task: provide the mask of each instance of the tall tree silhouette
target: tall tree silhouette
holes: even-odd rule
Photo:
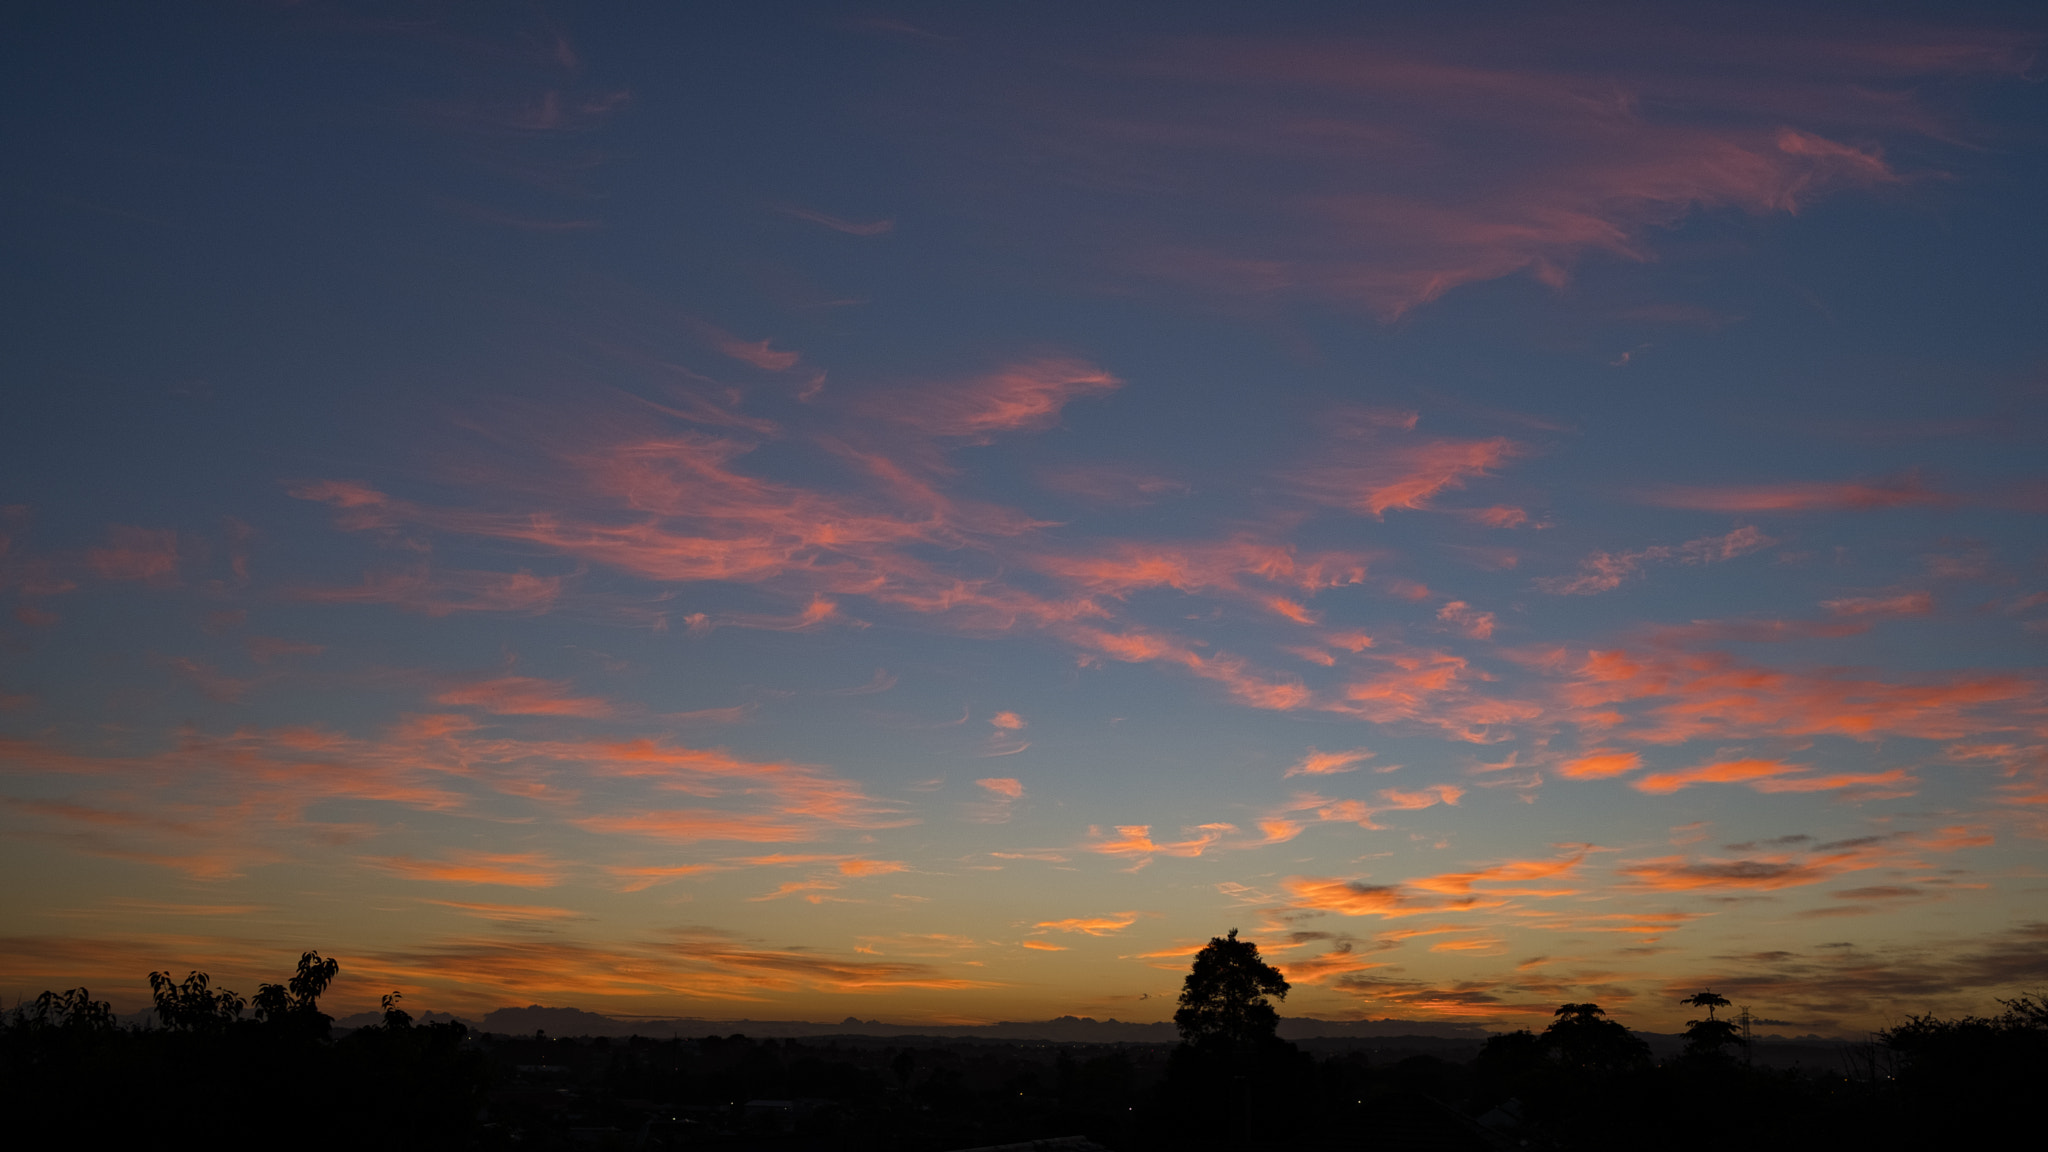
[[[1290,986],[1281,973],[1261,959],[1256,944],[1241,939],[1234,928],[1226,936],[1213,938],[1196,956],[1184,983],[1174,1021],[1184,1041],[1170,1058],[1169,1085],[1180,1139],[1193,1147],[1208,1147],[1221,1140],[1233,1147],[1244,1145],[1255,1127],[1269,1136],[1294,1120],[1289,1103],[1303,1075],[1301,1053],[1277,1037],[1278,1014],[1270,998],[1285,998]]]
[[[1732,1005],[1728,999],[1708,989],[1680,1000],[1681,1004],[1706,1008],[1709,1014],[1705,1020],[1687,1020],[1686,1056],[1710,1060],[1724,1058],[1726,1047],[1742,1043],[1739,1030],[1734,1022],[1720,1020],[1714,1015],[1717,1008]]]
[[[1256,944],[1239,940],[1235,927],[1224,937],[1213,938],[1197,955],[1184,983],[1174,1021],[1184,1041],[1198,1049],[1247,1052],[1272,1042],[1277,1036],[1278,1014],[1267,997],[1284,999],[1291,987],[1279,971],[1261,960]]]

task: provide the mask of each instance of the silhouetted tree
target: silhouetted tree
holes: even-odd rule
[[[159,1022],[166,1028],[176,1031],[213,1032],[225,1029],[239,1018],[246,1003],[241,997],[226,989],[212,990],[207,973],[192,971],[183,983],[174,982],[167,972],[152,971],[148,977]]]
[[[397,990],[383,996],[381,1002],[383,1015],[382,1026],[388,1030],[409,1029],[412,1025],[412,1016],[397,1005],[403,994]]]
[[[1684,1034],[1687,1043],[1685,1053],[1690,1058],[1706,1060],[1720,1060],[1726,1057],[1725,1049],[1729,1046],[1741,1043],[1741,1036],[1735,1022],[1718,1020],[1715,1015],[1716,1008],[1730,1006],[1731,1002],[1726,998],[1710,990],[1679,1000],[1681,1004],[1706,1008],[1709,1015],[1705,1020],[1687,1020],[1688,1029]]]
[[[1272,1042],[1277,1036],[1278,1014],[1267,997],[1284,999],[1291,987],[1279,971],[1261,960],[1255,943],[1239,940],[1233,927],[1226,937],[1214,938],[1197,954],[1180,996],[1174,1022],[1185,1042],[1199,1049],[1249,1052]]]
[[[1556,1010],[1553,1023],[1544,1031],[1544,1041],[1567,1067],[1583,1072],[1617,1072],[1645,1066],[1649,1063],[1649,1047],[1617,1022],[1603,1018],[1606,1014],[1598,1004],[1590,1003],[1565,1003]]]
[[[1294,1046],[1277,1038],[1278,1014],[1269,998],[1285,998],[1290,986],[1279,971],[1261,960],[1256,944],[1240,939],[1235,928],[1225,936],[1213,938],[1196,956],[1184,983],[1174,1021],[1183,1039],[1170,1058],[1168,1087],[1181,1138],[1198,1146],[1220,1139],[1242,1142],[1252,1129],[1254,1111],[1260,1115],[1259,1129],[1270,1134],[1299,1118],[1294,1099],[1307,1081],[1311,1063]]]
[[[32,1006],[17,1010],[15,1022],[31,1029],[59,1029],[75,1033],[107,1032],[114,1030],[115,1024],[110,1002],[93,1000],[85,987],[81,986],[61,993],[46,990],[37,997]]]
[[[255,1017],[264,1023],[322,1037],[327,1034],[332,1019],[318,1011],[317,1001],[338,974],[339,962],[332,958],[322,959],[316,951],[307,951],[301,955],[296,973],[283,985],[263,983],[252,1000]]]

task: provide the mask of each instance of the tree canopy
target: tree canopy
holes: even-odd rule
[[[1240,940],[1234,927],[1226,936],[1213,938],[1196,956],[1181,993],[1174,1021],[1185,1042],[1200,1048],[1245,1049],[1275,1039],[1279,1017],[1268,997],[1284,999],[1291,987],[1279,971],[1261,960],[1256,943]]]

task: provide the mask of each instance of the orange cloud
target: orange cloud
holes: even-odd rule
[[[1040,929],[1090,935],[1098,937],[1111,935],[1121,931],[1137,921],[1141,914],[1137,912],[1122,912],[1099,917],[1086,917],[1038,922],[1033,927]]]
[[[1020,782],[1013,778],[983,778],[975,781],[976,784],[994,794],[1008,800],[1022,799],[1025,790]]]
[[[1559,773],[1570,779],[1599,779],[1624,774],[1635,770],[1641,766],[1641,756],[1636,753],[1603,749],[1566,761],[1559,766]]]
[[[857,858],[840,862],[837,866],[839,872],[844,875],[859,877],[888,874],[905,871],[910,867],[905,862],[862,859]]]
[[[809,903],[818,904],[838,898],[825,896],[825,892],[836,890],[841,886],[837,883],[826,879],[813,878],[809,879],[783,882],[773,891],[762,895],[749,898],[750,902],[760,902],[778,899],[792,895],[799,895]]]
[[[355,958],[350,970],[384,987],[396,985],[435,989],[458,1006],[469,1002],[478,1011],[500,1003],[575,1000],[585,1003],[646,998],[757,1002],[775,994],[808,990],[847,994],[905,989],[960,990],[989,987],[988,982],[954,977],[926,963],[845,959],[820,951],[750,947],[719,932],[691,931],[654,939],[600,945],[560,939],[460,939]]]
[[[2001,731],[2032,730],[2038,722],[2028,717],[2048,704],[2048,685],[2017,673],[1948,672],[1926,677],[1919,683],[1896,683],[1858,678],[1841,671],[1798,672],[1749,665],[1717,652],[1612,650],[1591,652],[1571,670],[1562,696],[1586,722],[1645,743],[1677,743],[1701,738],[1752,739],[1762,735],[1803,736],[1838,735],[1867,740],[1887,735],[1943,740],[1986,737]]]
[[[1575,871],[1591,849],[1587,847],[1581,847],[1570,856],[1548,860],[1506,862],[1468,871],[1449,873],[1405,881],[1407,885],[1425,891],[1454,894],[1469,893],[1475,885],[1521,884],[1564,877]],[[1492,889],[1500,894],[1554,896],[1574,894],[1573,890]]]
[[[1033,940],[1026,940],[1021,942],[1021,946],[1030,950],[1054,952],[1070,950],[1067,946],[1058,945],[1043,941]]]
[[[1914,795],[1919,780],[1901,768],[1873,773],[1839,773],[1807,777],[1790,777],[1758,780],[1751,787],[1766,793],[1831,791],[1841,789],[1853,790],[1866,799],[1894,798]]]
[[[444,860],[420,860],[405,856],[367,858],[371,863],[409,879],[471,884],[485,884],[535,888],[553,887],[560,882],[565,865],[540,853],[488,853],[473,851],[454,851]]]
[[[1478,611],[1463,601],[1449,601],[1438,610],[1438,619],[1449,623],[1471,638],[1484,640],[1492,638],[1495,623],[1494,613]]]
[[[1639,791],[1660,795],[1669,794],[1699,783],[1752,783],[1774,777],[1781,777],[1803,771],[1806,766],[1765,759],[1744,759],[1711,763],[1678,771],[1649,774],[1634,781],[1632,786]]]
[[[1354,771],[1359,764],[1374,757],[1376,753],[1364,748],[1357,748],[1344,751],[1323,752],[1311,747],[1305,757],[1283,775],[1289,777],[1300,775],[1323,775]]]
[[[1150,825],[1115,826],[1120,839],[1098,842],[1088,845],[1089,850],[1106,855],[1151,857],[1156,854],[1178,857],[1196,857],[1237,829],[1232,824],[1213,823],[1189,829],[1194,835],[1184,841],[1159,843],[1150,838]],[[1090,835],[1099,836],[1100,830],[1091,826]]]
[[[1456,805],[1467,791],[1458,785],[1436,784],[1413,790],[1391,788],[1380,790],[1378,802],[1370,803],[1356,799],[1331,800],[1312,793],[1299,793],[1280,811],[1284,813],[1311,812],[1319,821],[1353,823],[1367,829],[1380,830],[1384,828],[1374,820],[1381,812],[1421,810],[1441,804]],[[1301,829],[1292,821],[1275,819],[1262,822],[1260,826],[1267,835],[1266,843],[1280,842],[1293,837]]]
[[[1468,659],[1445,652],[1420,649],[1372,654],[1366,658],[1384,670],[1373,676],[1343,684],[1336,698],[1320,701],[1317,707],[1381,724],[1413,724],[1438,729],[1451,738],[1487,744],[1502,739],[1508,726],[1540,717],[1543,708],[1527,701],[1482,696],[1474,687],[1492,678],[1474,667]]]
[[[572,822],[592,832],[638,835],[667,841],[687,843],[705,840],[726,840],[752,842],[784,842],[811,839],[810,830],[795,822],[770,816],[742,814],[702,809],[671,809],[631,815],[585,817]]]
[[[569,909],[544,906],[490,904],[440,900],[422,900],[425,904],[449,908],[478,918],[500,923],[523,924],[548,923],[589,918],[586,914]]]
[[[1278,965],[1289,984],[1314,985],[1335,976],[1385,966],[1367,962],[1363,956],[1354,952],[1352,945],[1345,943],[1320,956],[1283,962]]]
[[[638,892],[668,880],[715,870],[719,866],[708,864],[634,867],[630,866],[607,866],[606,871],[611,874],[620,877],[625,881],[620,890],[626,892]]]
[[[1520,452],[1517,446],[1504,437],[1481,440],[1436,439],[1411,442],[1375,441],[1367,448],[1292,475],[1297,490],[1315,502],[1381,519],[1389,509],[1426,510],[1437,495],[1488,475]]]
[[[1389,918],[1420,914],[1476,910],[1503,906],[1506,900],[1473,894],[1453,895],[1419,895],[1391,885],[1372,885],[1350,880],[1289,877],[1282,884],[1294,907],[1335,912],[1350,916],[1372,915]]]
[[[1007,731],[1017,731],[1027,726],[1027,722],[1016,713],[1011,711],[1004,711],[996,713],[989,722],[996,728]]]
[[[435,702],[443,705],[475,707],[487,712],[500,715],[545,715],[596,718],[612,715],[613,708],[601,698],[571,696],[566,682],[524,677],[503,677],[448,689],[434,697]]]

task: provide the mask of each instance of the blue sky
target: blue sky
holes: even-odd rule
[[[1906,1012],[1976,1010],[2041,980],[2041,806],[2048,801],[2044,423],[2041,19],[2024,7],[1490,9],[1453,23],[1429,8],[1133,9],[703,5],[675,11],[305,4],[23,9],[7,16],[6,421],[0,423],[0,859],[7,871],[0,993],[75,981],[139,1004],[144,971],[195,966],[250,984],[310,946],[343,958],[337,997],[473,1011],[531,1001],[641,1014],[967,1021],[1074,1014],[1164,1019],[1192,949],[1237,926],[1287,969],[1290,1013],[1520,1022],[1584,998],[1649,1027],[1678,1020],[1677,996],[1711,985],[1798,1031],[1861,1028]]]

